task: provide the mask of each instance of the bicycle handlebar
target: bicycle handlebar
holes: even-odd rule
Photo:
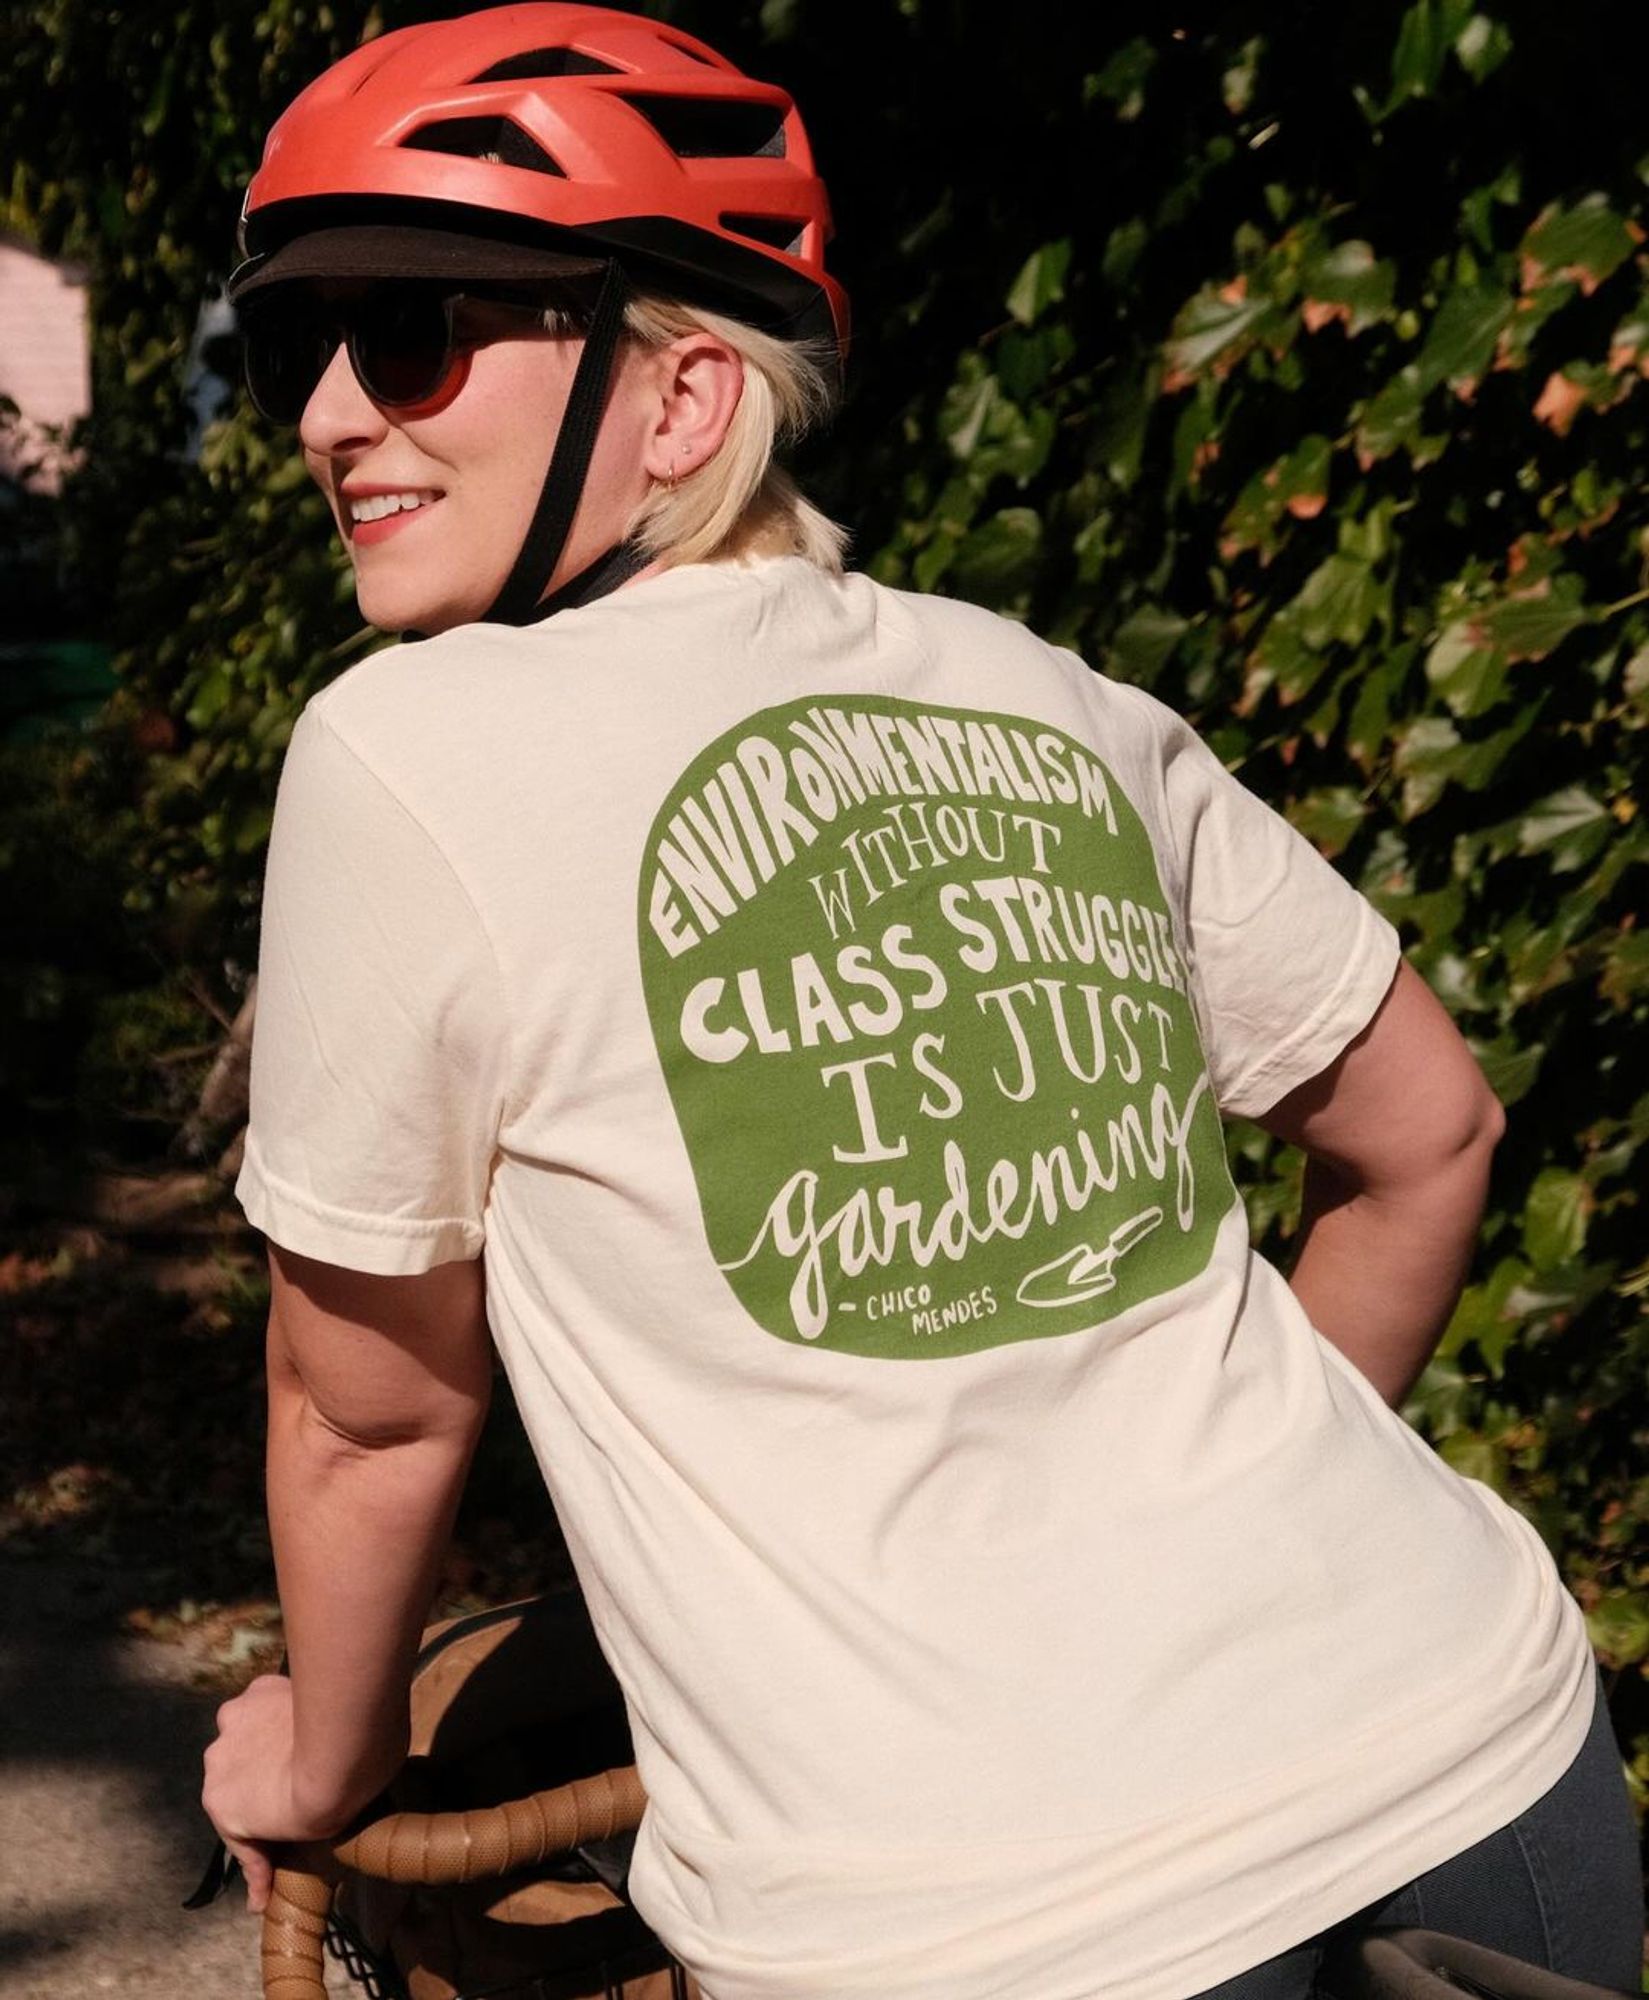
[[[277,1869],[262,1929],[262,1968],[265,2000],[326,2000],[322,1966],[326,1928],[338,1875],[346,1869],[397,1884],[460,1885],[510,1874],[591,1841],[636,1828],[647,1802],[636,1769],[630,1766],[604,1772],[491,1808],[464,1811],[391,1813],[351,1836],[294,1850],[291,1864]]]

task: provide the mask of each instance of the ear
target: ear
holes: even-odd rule
[[[693,473],[719,450],[739,403],[744,387],[743,361],[736,349],[706,330],[695,330],[654,351],[652,358],[656,371],[657,419],[644,445],[643,466],[651,480],[665,485]]]

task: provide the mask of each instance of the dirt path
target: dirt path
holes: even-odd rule
[[[219,1697],[189,1686],[189,1662],[176,1649],[119,1634],[120,1578],[91,1565],[43,1560],[0,1560],[0,1993],[7,2000],[77,2000],[106,1991],[128,2000],[257,2000],[257,1929],[238,1890],[204,1912],[185,1912],[179,1905],[196,1884],[211,1844],[198,1807],[199,1761]],[[340,1977],[333,1991],[351,1991]]]
[[[202,1913],[181,1910],[212,1846],[198,1803],[201,1758],[222,1695],[280,1656],[271,1564],[262,1518],[263,1379],[258,1250],[231,1216],[210,1212],[195,1233],[173,1212],[199,1179],[160,1172],[100,1182],[94,1222],[35,1223],[12,1250],[0,1234],[0,2000],[77,2000],[106,1991],[141,2000],[258,2000],[258,1931],[239,1888]],[[500,1388],[464,1506],[440,1614],[566,1585],[568,1574],[552,1515],[506,1390]],[[334,1992],[356,1992],[334,1967]]]

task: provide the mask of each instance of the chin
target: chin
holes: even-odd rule
[[[504,569],[495,561],[477,562],[474,553],[445,536],[430,536],[420,523],[384,545],[357,550],[349,547],[359,612],[365,623],[389,633],[415,632],[428,637],[482,618],[503,585]]]
[[[416,632],[430,638],[454,627],[477,620],[486,606],[481,604],[471,605],[432,600],[427,591],[391,587],[386,581],[366,582],[358,578],[356,592],[358,609],[364,622],[388,633]]]

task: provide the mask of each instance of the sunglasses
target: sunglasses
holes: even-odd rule
[[[533,320],[543,330],[550,303],[470,293],[448,293],[413,285],[380,285],[367,290],[357,299],[334,302],[313,298],[249,309],[242,315],[243,365],[247,389],[256,408],[273,423],[295,426],[340,344],[346,348],[357,382],[374,403],[397,413],[443,408],[464,384],[473,350],[506,336],[510,319]]]

